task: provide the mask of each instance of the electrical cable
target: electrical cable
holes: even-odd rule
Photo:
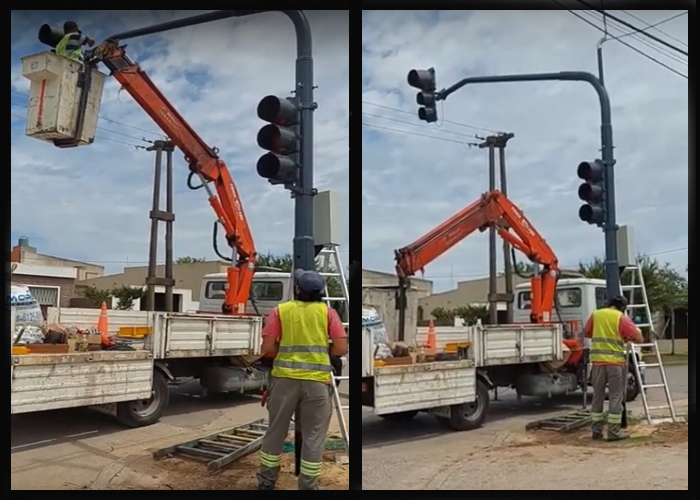
[[[638,33],[667,47],[683,55],[688,56],[688,52],[685,51],[641,29],[636,26],[613,15],[608,13],[607,16],[611,19],[633,30]],[[599,13],[603,12],[599,9],[595,9],[594,6],[583,0],[572,0],[578,3],[585,6],[589,9]]]
[[[688,76],[685,75],[651,56],[647,54],[641,50],[629,44],[622,40],[618,39],[613,39],[623,45],[624,45],[650,60],[656,63],[675,74],[687,80]],[[573,15],[601,32],[605,31],[603,29],[594,23],[583,17],[576,12],[568,9],[564,9]],[[563,7],[563,5],[556,0],[551,0],[556,4]]]

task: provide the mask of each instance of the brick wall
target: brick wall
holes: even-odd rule
[[[75,280],[71,278],[59,278],[12,274],[11,283],[18,285],[41,286],[56,286],[60,287],[59,306],[64,307],[70,307],[70,299],[73,297],[75,284]]]

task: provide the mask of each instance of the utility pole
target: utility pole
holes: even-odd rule
[[[173,275],[173,223],[175,219],[172,200],[173,196],[173,185],[172,154],[175,146],[169,141],[157,140],[147,151],[155,151],[155,162],[152,209],[150,212],[151,226],[148,269],[146,280],[147,291],[146,296],[146,310],[155,311],[155,286],[165,286],[165,312],[173,312],[173,289],[175,282]],[[158,222],[166,222],[165,245],[165,277],[156,277],[158,242]],[[161,210],[161,200],[160,192],[162,175],[163,153],[166,153],[166,210]]]
[[[498,324],[498,302],[505,302],[507,306],[507,322],[511,323],[513,319],[513,298],[512,265],[510,253],[510,245],[504,241],[505,284],[506,294],[498,294],[497,278],[496,229],[492,225],[489,229],[489,292],[488,296],[489,310],[489,322],[493,325]],[[479,148],[488,148],[489,154],[489,191],[496,191],[496,177],[495,150],[499,149],[500,181],[501,191],[507,195],[505,156],[505,148],[508,140],[515,136],[511,133],[500,133],[496,135],[486,137],[483,142],[479,144]]]
[[[513,263],[511,257],[511,246],[505,239],[503,243],[504,261],[504,273],[506,301],[506,323],[509,324],[513,323],[514,310],[513,306],[514,302],[513,283]],[[503,133],[498,135],[495,142],[495,147],[499,149],[500,191],[507,197],[507,176],[505,155],[505,151],[508,140],[514,137],[514,133]]]

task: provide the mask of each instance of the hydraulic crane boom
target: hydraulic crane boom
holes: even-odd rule
[[[223,308],[224,314],[245,314],[251,286],[256,256],[253,238],[244,212],[241,200],[227,166],[219,156],[216,148],[211,148],[192,128],[158,89],[146,73],[125,54],[124,47],[112,41],[106,41],[96,48],[89,61],[101,61],[110,70],[111,74],[184,154],[190,170],[188,185],[191,189],[206,188],[209,202],[224,230],[226,239],[233,251],[231,263],[227,273],[227,288]],[[191,178],[194,174],[201,180],[201,186],[191,186]]]
[[[542,266],[543,270],[531,278],[531,322],[536,323],[545,323],[551,321],[551,314],[555,299],[556,285],[559,273],[558,259],[543,237],[536,231],[518,207],[499,191],[495,190],[486,193],[477,201],[467,207],[413,243],[395,252],[397,275],[401,280],[424,271],[425,267],[475,231],[481,232],[493,226],[501,237],[524,254],[533,262]]]

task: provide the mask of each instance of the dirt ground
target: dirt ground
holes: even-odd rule
[[[479,439],[473,437],[470,445],[445,443],[441,446],[442,454],[438,459],[433,453],[428,454],[425,446],[407,455],[404,450],[395,453],[383,452],[381,461],[366,467],[363,459],[363,489],[434,490],[688,490],[688,426],[684,424],[668,424],[652,427],[642,424],[634,424],[627,429],[630,439],[618,442],[591,441],[588,428],[568,434],[543,431],[501,431]],[[386,488],[386,470],[404,470],[410,472]]]
[[[156,462],[149,458],[145,458],[134,464],[130,469],[139,469],[138,476],[128,470],[113,479],[110,489],[122,490],[257,490],[256,472],[259,466],[258,455],[254,454],[239,461],[219,473],[208,474],[202,464],[174,458],[166,459]],[[342,466],[336,464],[335,453],[327,453],[324,459],[324,467],[319,483],[324,490],[348,490],[349,465]],[[283,457],[282,469],[276,490],[297,490],[297,479],[294,475],[294,453],[286,453]]]
[[[256,453],[237,461],[217,473],[208,473],[204,464],[196,461],[174,457],[158,460],[145,456],[131,463],[121,471],[110,481],[108,489],[121,490],[257,490],[256,474],[259,467],[259,457]],[[327,490],[349,490],[349,464],[342,465],[338,463],[338,458],[347,456],[344,451],[327,451],[324,455],[323,471],[319,481],[320,487]],[[276,490],[297,490],[297,478],[294,474],[294,452],[288,452],[283,455],[281,471]],[[334,432],[328,435],[329,441],[341,442],[340,433]],[[338,423],[332,422],[331,431],[335,431]],[[289,434],[288,442],[293,442],[293,434]]]

